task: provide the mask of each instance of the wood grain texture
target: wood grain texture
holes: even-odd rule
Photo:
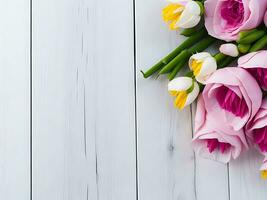
[[[267,195],[267,191],[266,190],[267,184],[266,180],[261,180],[259,169],[261,165],[263,157],[254,149],[252,149],[242,155],[236,160],[231,162],[229,170],[230,176],[230,199],[233,200],[237,199],[256,200],[262,200],[266,199]]]
[[[230,200],[229,179],[229,166],[212,160],[206,159],[203,158],[196,154],[195,157],[195,176],[196,194],[197,200],[207,200],[212,199],[215,197],[219,200]],[[191,105],[192,111],[193,131],[194,129],[194,120],[196,111],[196,107],[197,103],[195,103]]]
[[[134,84],[134,57],[133,8],[132,2],[122,0],[100,1],[68,0],[48,1],[35,0],[33,7],[33,47],[34,51],[33,58],[33,103],[33,199],[44,200],[72,199],[79,200],[91,199],[108,200],[136,200],[135,151],[135,107]]]
[[[30,12],[28,0],[11,0],[7,1],[1,1],[0,12],[0,25],[1,23],[0,38],[1,49],[0,58],[0,89],[1,93],[0,104],[0,190],[0,199],[11,200],[29,200],[30,196],[30,100],[30,39]]]
[[[173,49],[178,43],[182,41],[182,38],[177,38],[176,32],[170,32],[161,19],[160,13],[164,2],[160,1],[156,2],[152,0],[136,0],[136,25],[137,63],[137,102],[138,136],[138,169],[139,191],[139,199],[144,200],[160,200],[164,199],[169,200],[179,199],[188,200],[192,200],[196,199],[195,193],[194,176],[194,155],[190,145],[192,134],[192,130],[190,107],[183,111],[179,112],[173,108],[173,100],[168,94],[166,77],[161,77],[158,79],[152,78],[148,80],[144,80],[139,70],[144,70],[153,64],[153,62],[159,59]]]

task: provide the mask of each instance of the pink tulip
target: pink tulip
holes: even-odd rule
[[[237,158],[240,154],[248,145],[243,131],[246,124],[251,121],[258,111],[261,105],[262,99],[262,93],[255,79],[244,69],[236,67],[228,67],[216,71],[208,80],[201,97],[199,99],[197,107],[195,123],[195,136],[193,142],[193,146],[196,152],[205,157],[208,157],[226,163],[232,158]]]
[[[243,129],[236,131],[229,126],[226,121],[220,121],[207,112],[205,107],[205,103],[202,94],[198,100],[196,115],[195,120],[195,136],[193,140],[193,147],[196,153],[205,158],[213,159],[214,160],[225,163],[229,162],[232,158],[236,159],[244,149],[248,147],[243,130]]]
[[[240,32],[245,30],[249,30],[255,28],[262,22],[265,12],[267,8],[267,1],[265,0],[205,0],[205,13],[206,11],[205,20],[205,25],[210,35],[217,38],[222,40],[229,41],[237,40]]]
[[[267,90],[267,51],[265,50],[262,51],[250,53],[244,56],[239,58],[238,62],[238,66],[243,68],[247,70],[257,81],[260,86],[261,87],[265,90]]]

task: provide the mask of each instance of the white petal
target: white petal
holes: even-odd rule
[[[185,8],[180,17],[177,23],[176,24],[177,27],[186,28],[190,28],[196,26],[199,22],[201,18],[200,16],[201,10],[199,6],[196,2],[192,1],[186,4]]]
[[[197,81],[203,84],[205,84],[207,80],[217,69],[217,63],[215,59],[216,58],[210,57],[209,57],[205,59],[202,65],[199,75],[196,77]]]
[[[204,61],[206,58],[211,57],[213,57],[209,54],[211,53],[205,52],[200,52],[202,53],[197,53],[192,55],[189,60],[189,67],[192,71],[192,64],[193,60],[199,60]]]
[[[222,45],[221,45],[219,49],[221,53],[222,53],[229,56],[233,57],[237,57],[239,54],[239,53],[238,49],[236,45],[231,43],[227,43]]]
[[[179,24],[179,22],[178,20],[177,26],[183,28],[190,28],[194,27],[198,24],[201,19],[201,17],[199,16],[191,16],[191,18],[190,18],[184,23],[183,24]]]
[[[168,90],[171,91],[179,91],[186,90],[190,88],[192,84],[192,78],[186,77],[180,77],[176,78],[169,82],[168,86]]]
[[[199,59],[203,60],[208,57],[212,57],[210,53],[206,52],[202,52],[194,54],[190,57],[193,59]]]
[[[194,15],[200,15],[201,11],[201,9],[199,5],[195,1],[191,1],[187,3],[185,9],[185,11],[190,13]]]
[[[194,88],[192,92],[188,94],[187,101],[186,99],[185,106],[189,105],[194,102],[194,101],[197,97],[199,93],[199,86],[197,82],[194,82]]]

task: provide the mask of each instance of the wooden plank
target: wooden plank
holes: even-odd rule
[[[7,1],[1,1],[0,8],[0,25],[1,23],[0,38],[1,49],[0,58],[0,89],[1,93],[0,106],[0,193],[0,199],[11,200],[19,199],[24,200],[28,200],[30,196],[30,110],[30,26],[30,11],[29,0],[11,0]]]
[[[265,180],[261,180],[260,175],[259,169],[261,165],[263,157],[254,149],[252,149],[240,156],[240,158],[230,164],[230,194],[231,200],[239,199],[250,200],[262,200],[266,199],[267,193],[266,189],[267,183]]]
[[[33,147],[34,151],[33,160],[33,199],[43,200],[70,199],[128,200],[136,200],[135,163],[135,115],[134,80],[134,47],[132,2],[121,0],[111,1],[55,0],[34,0],[34,63],[33,114],[34,118],[33,125]]]
[[[174,199],[195,200],[194,173],[194,154],[190,145],[192,134],[190,107],[181,112],[177,111],[173,106],[173,100],[168,94],[166,76],[155,80],[155,78],[144,80],[138,70],[145,70],[155,62],[174,48],[183,39],[175,34],[175,32],[170,32],[167,27],[162,21],[160,15],[161,9],[164,5],[164,2],[151,0],[136,0],[136,20],[137,42],[137,91],[138,135],[138,167],[139,189],[139,199],[168,200]]]
[[[181,112],[176,111],[172,105],[173,98],[168,97],[166,76],[156,80],[152,78],[148,80],[144,80],[138,72],[140,70],[153,64],[153,62],[165,55],[184,39],[183,38],[168,30],[162,21],[160,15],[161,9],[164,5],[163,2],[147,1],[137,0],[137,67],[138,67],[137,74],[138,86],[137,84],[138,131],[139,189],[139,195],[140,199],[190,199],[207,200],[211,199],[215,196],[221,200],[228,200],[229,196],[228,191],[228,173],[227,166],[217,163],[213,161],[205,160],[194,155],[191,145],[192,133],[192,127],[190,109],[188,108]]]
[[[206,159],[203,158],[198,155],[195,155],[195,178],[196,192],[197,200],[211,200],[215,198],[217,199],[215,200],[230,200],[229,181],[229,165],[223,164],[212,160]],[[192,106],[192,118],[194,122],[196,108],[196,104],[195,102]]]

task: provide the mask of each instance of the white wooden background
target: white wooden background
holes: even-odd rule
[[[194,108],[188,108],[181,112],[173,109],[172,102],[166,91],[166,80],[162,78],[158,80],[144,80],[138,71],[148,67],[175,47],[183,39],[167,29],[160,17],[161,9],[166,3],[162,0],[21,0],[0,0],[0,142],[0,199],[7,200],[215,200],[265,200],[267,196],[267,183],[259,179],[258,169],[261,159],[253,150],[227,166],[199,158],[192,150],[190,143],[192,136],[192,118],[194,114]]]

